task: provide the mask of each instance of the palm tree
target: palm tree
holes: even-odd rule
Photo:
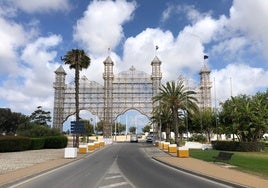
[[[76,111],[75,109],[76,115],[76,121],[79,121],[80,117],[79,119],[79,75],[81,70],[83,69],[87,69],[89,66],[91,61],[90,60],[90,59],[83,50],[76,49],[72,49],[72,50],[67,52],[66,55],[61,59],[66,63],[64,64],[68,64],[70,69],[75,69],[75,103]],[[76,139],[76,145],[78,148],[79,142],[79,138],[77,134]]]
[[[157,95],[153,97],[153,102],[159,102],[160,104],[164,104],[168,106],[169,107],[171,111],[173,124],[175,135],[175,143],[179,145],[178,139],[178,135],[179,131],[178,130],[179,114],[179,110],[184,110],[188,112],[194,111],[198,109],[197,103],[196,105],[197,100],[194,96],[196,93],[194,91],[186,89],[183,83],[183,79],[180,79],[177,84],[173,81],[171,82],[167,82],[166,85],[162,85],[160,89],[160,91]]]
[[[161,134],[162,130],[165,130],[166,132],[166,141],[170,141],[170,133],[171,129],[170,125],[172,124],[172,118],[171,116],[170,109],[167,105],[163,103],[159,103],[159,105],[154,108],[152,114],[151,120],[152,124],[158,124],[159,132],[160,133],[159,137],[160,140],[162,135]]]

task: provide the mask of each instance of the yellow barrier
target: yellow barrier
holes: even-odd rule
[[[95,149],[101,148],[100,147],[100,142],[96,142],[95,140],[94,145],[95,145]]]
[[[101,147],[105,146],[105,142],[104,141],[100,141],[100,147]]]
[[[164,141],[161,141],[159,147],[161,148],[159,149],[164,149]]]
[[[158,147],[159,147],[159,141],[157,139],[155,142],[155,146]]]
[[[168,150],[169,153],[176,153],[177,151],[177,145],[175,144],[170,144]]]
[[[169,145],[171,143],[167,142],[164,142],[163,146],[163,150],[168,151]]]
[[[182,157],[187,158],[189,157],[189,149],[186,147],[178,147],[177,152],[177,157],[184,158]]]
[[[88,151],[94,151],[95,147],[95,144],[93,143],[88,143]]]
[[[88,151],[87,145],[79,145],[78,153],[82,154],[86,154]]]

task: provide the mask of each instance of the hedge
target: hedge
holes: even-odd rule
[[[31,147],[31,139],[27,137],[19,136],[0,136],[0,152],[13,152],[18,151],[29,150]]]
[[[32,143],[31,144],[31,149],[34,150],[43,149],[45,145],[45,138],[41,138],[43,137],[39,138],[31,138]]]
[[[50,149],[55,148],[64,148],[66,147],[68,142],[68,138],[65,136],[53,136],[49,137],[46,137],[45,140],[45,144],[44,148]]]
[[[60,148],[64,148],[66,147],[68,142],[68,138],[65,136],[54,136],[46,137],[32,138],[20,136],[0,136],[0,152],[11,152],[29,150],[45,149]]]
[[[252,152],[258,152],[264,150],[265,144],[266,143],[260,142],[246,142],[228,141],[211,141],[213,149],[220,150],[231,151],[235,151]]]

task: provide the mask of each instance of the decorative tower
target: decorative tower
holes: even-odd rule
[[[114,64],[109,55],[104,62],[104,71],[103,75],[104,83],[104,121],[103,134],[104,138],[110,138],[112,134],[112,120],[113,102],[113,81],[114,77],[113,70],[113,66]]]
[[[152,84],[153,96],[155,96],[159,93],[159,89],[161,84],[162,75],[161,70],[161,62],[156,55],[155,57],[151,63],[152,69],[152,76],[151,74]],[[161,135],[161,130],[159,129],[157,124],[154,124],[153,131],[155,135],[159,135],[159,139]],[[154,109],[157,104],[153,104],[153,109]]]
[[[162,76],[161,69],[161,62],[156,55],[155,57],[151,63],[152,69],[152,73],[151,77],[152,81],[153,95],[154,96],[159,92],[159,88],[161,83]]]
[[[61,129],[62,132],[62,124],[64,120],[64,95],[66,87],[65,83],[65,79],[66,73],[61,65],[55,72],[56,76],[55,77],[55,81],[53,86],[55,91],[54,92],[54,100],[53,119],[53,127],[56,128]]]
[[[206,65],[205,62],[199,73],[200,75],[200,109],[205,110],[203,109],[211,108],[211,89],[210,74],[211,71],[210,70]]]

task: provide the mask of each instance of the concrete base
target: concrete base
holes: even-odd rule
[[[95,144],[93,143],[89,143],[87,144],[88,146],[88,151],[94,151],[95,149]]]
[[[185,147],[178,147],[177,152],[177,157],[179,157],[188,158],[189,156],[189,149]]]
[[[77,148],[65,148],[64,153],[64,158],[76,158],[77,156]]]
[[[168,149],[169,153],[176,153],[177,151],[177,145],[175,144],[170,144]]]
[[[88,148],[87,145],[79,145],[79,149],[78,153],[82,154],[86,154],[88,152]]]

